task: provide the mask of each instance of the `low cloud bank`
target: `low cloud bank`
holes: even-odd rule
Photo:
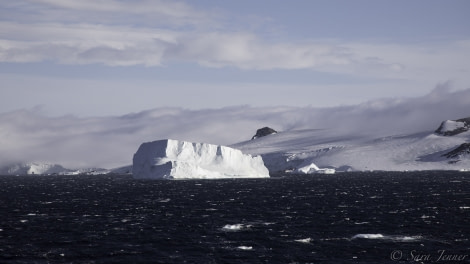
[[[82,118],[71,116],[51,117],[41,114],[37,109],[21,110],[0,114],[0,165],[16,162],[29,161],[44,161],[62,164],[67,167],[101,167],[110,168],[130,164],[134,153],[142,142],[167,138],[227,145],[250,139],[259,127],[269,126],[279,131],[303,129],[329,129],[353,136],[359,134],[369,134],[377,137],[434,130],[438,127],[441,121],[448,119],[456,119],[470,116],[470,89],[455,91],[451,91],[446,84],[441,84],[430,93],[421,97],[411,98],[379,99],[357,105],[325,108],[305,107],[262,107],[238,106],[215,109],[189,110],[181,108],[160,108],[119,116]]]

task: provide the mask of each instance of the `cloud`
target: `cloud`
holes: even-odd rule
[[[353,63],[350,56],[345,48],[335,45],[323,44],[267,43],[252,33],[242,32],[189,32],[147,28],[136,28],[121,26],[108,26],[88,24],[36,24],[32,25],[9,22],[0,22],[0,30],[4,32],[4,37],[0,39],[0,62],[27,62],[50,61],[68,64],[85,64],[100,63],[111,66],[140,65],[154,66],[175,61],[183,61],[196,62],[203,66],[214,67],[234,66],[239,68],[264,70],[269,69],[298,69],[320,67],[326,65],[345,65]]]
[[[205,67],[235,67],[248,70],[263,70],[282,69],[287,70],[304,69],[366,77],[415,80],[432,78],[436,81],[448,79],[468,79],[468,62],[460,54],[470,53],[470,45],[464,41],[446,43],[440,48],[431,52],[432,42],[425,48],[420,48],[410,45],[366,44],[316,40],[299,42],[280,41],[274,42],[268,41],[253,33],[244,31],[228,32],[209,30],[183,30],[159,27],[137,27],[129,26],[76,23],[25,23],[0,21],[0,62],[13,62],[20,63],[50,61],[62,64],[102,64],[112,66],[131,66],[135,65],[158,66],[179,62],[197,63]]]
[[[280,131],[303,129],[328,129],[324,132],[338,131],[346,135],[368,134],[377,137],[425,131],[431,132],[438,128],[441,121],[448,119],[456,119],[470,116],[470,89],[454,91],[450,90],[448,82],[439,85],[430,93],[424,96],[412,98],[379,99],[356,105],[326,108],[304,107],[261,107],[239,106],[211,109],[191,110],[180,108],[158,108],[120,116],[94,117],[81,118],[73,116],[50,117],[43,114],[37,109],[22,110],[0,114],[0,159],[3,164],[16,161],[45,161],[59,163],[68,167],[105,167],[110,168],[132,163],[132,156],[142,142],[167,138],[227,145],[250,139],[260,127],[269,126]]]
[[[116,25],[129,24],[150,25],[157,24],[172,27],[179,27],[186,26],[197,27],[201,25],[208,25],[212,18],[212,14],[194,8],[180,1],[160,0],[144,0],[128,1],[108,0],[92,1],[94,0],[72,1],[48,0],[17,0],[19,1],[1,3],[0,5],[4,11],[0,11],[3,20],[18,21],[24,23],[47,23],[60,21],[66,24],[80,23],[84,21],[94,24]]]
[[[464,39],[413,44],[393,44],[367,41],[359,42],[337,40],[312,39],[307,36],[300,40],[285,39],[280,35],[273,38],[265,38],[260,34],[241,28],[233,28],[226,24],[219,11],[209,9],[201,10],[179,1],[131,1],[104,0],[98,1],[20,0],[1,2],[0,10],[0,62],[14,62],[21,63],[50,61],[61,64],[100,64],[112,66],[130,66],[135,65],[158,66],[181,62],[196,63],[205,67],[235,67],[248,70],[297,69],[311,69],[317,71],[378,78],[411,79],[423,79],[432,78],[433,82],[449,79],[468,79],[468,61],[462,55],[470,52],[470,42]]]
[[[326,65],[346,65],[352,63],[350,56],[346,49],[336,45],[315,43],[306,44],[284,43],[269,43],[265,42],[255,35],[250,33],[242,32],[231,33],[211,32],[206,33],[188,34],[179,37],[175,43],[169,46],[165,54],[167,60],[180,60],[195,61],[202,65],[210,67],[215,67],[234,66],[243,69],[254,69],[258,70],[279,69],[300,69],[320,67]]]
[[[128,27],[111,27],[86,24],[65,25],[57,24],[39,24],[31,25],[6,22],[0,22],[0,31],[6,32],[10,39],[0,39],[0,61],[7,62],[27,62],[50,61],[68,64],[83,64],[100,63],[113,66],[135,65],[142,64],[151,66],[160,64],[163,53],[168,44],[175,41],[175,34],[164,30],[135,29]]]

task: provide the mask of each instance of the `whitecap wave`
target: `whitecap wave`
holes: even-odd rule
[[[222,230],[227,231],[238,231],[250,228],[251,226],[252,225],[238,224],[227,224],[222,227]]]
[[[412,242],[421,240],[424,238],[421,236],[390,236],[390,239],[395,241],[402,242]]]
[[[306,238],[304,239],[300,239],[294,240],[295,242],[304,243],[309,243],[313,240],[310,238]]]
[[[358,239],[371,239],[388,240],[396,242],[413,242],[418,241],[423,239],[423,237],[421,236],[413,236],[393,235],[373,234],[355,234],[351,239],[351,240]]]
[[[354,235],[351,239],[382,239],[385,237],[381,234],[358,234]]]
[[[237,248],[241,250],[251,250],[254,248],[251,246],[238,246]]]

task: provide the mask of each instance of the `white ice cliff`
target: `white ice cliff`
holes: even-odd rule
[[[165,139],[141,144],[133,158],[133,177],[139,179],[191,179],[202,178],[206,179],[221,178],[265,178],[270,176],[268,170],[264,165],[262,158],[258,156],[253,157],[249,155],[244,154],[239,150],[228,147],[202,143],[195,143],[169,139]]]

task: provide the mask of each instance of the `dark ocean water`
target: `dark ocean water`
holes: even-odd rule
[[[0,263],[470,263],[470,174],[461,172],[419,172],[397,173],[369,173],[347,173],[332,175],[294,176],[266,179],[192,180],[161,181],[135,180],[128,176],[0,176]]]

